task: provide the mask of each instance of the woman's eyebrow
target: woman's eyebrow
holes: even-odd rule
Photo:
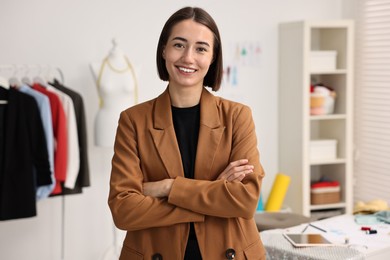
[[[173,41],[174,40],[178,40],[186,42],[188,42],[187,39],[186,39],[182,37],[176,36],[178,37],[175,37],[171,40]]]
[[[178,37],[175,37],[171,40],[179,40],[184,42],[188,42],[188,40],[182,37],[176,36]],[[199,41],[195,43],[203,45],[205,45],[209,47],[210,47],[210,45],[208,42],[200,41]]]

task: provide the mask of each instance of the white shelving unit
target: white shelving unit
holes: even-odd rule
[[[352,20],[339,20],[335,21],[302,21],[280,24],[279,33],[279,170],[292,178],[284,203],[295,212],[310,216],[321,214],[323,211],[327,214],[332,211],[344,213],[352,213],[353,202],[352,197],[352,163],[353,149],[352,145],[353,135],[352,129],[353,66],[353,45],[354,25]],[[316,116],[310,115],[310,85],[313,80],[332,87],[336,92],[335,109],[333,114]],[[339,203],[330,204],[312,205],[310,199],[310,186],[312,182],[319,180],[322,176],[339,182],[341,189],[341,198]],[[310,141],[317,139],[337,139],[337,159],[314,161],[310,160],[309,151]],[[320,50],[337,50],[336,69],[321,71],[312,71],[310,64],[310,52]]]

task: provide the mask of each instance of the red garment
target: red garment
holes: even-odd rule
[[[338,181],[321,181],[319,182],[318,182],[311,184],[311,188],[313,189],[318,188],[325,188],[334,187],[338,187],[340,186]]]
[[[54,175],[56,180],[56,184],[52,194],[58,194],[62,192],[61,183],[66,180],[67,162],[67,126],[65,113],[61,101],[57,95],[47,90],[39,84],[33,84],[32,88],[47,96],[49,98],[52,116],[53,129],[55,141],[54,154]]]

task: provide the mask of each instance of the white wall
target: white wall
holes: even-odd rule
[[[82,0],[2,0],[0,4],[0,64],[47,64],[60,67],[65,74],[65,84],[79,92],[84,98],[88,120],[88,129],[90,149],[91,187],[84,190],[84,194],[68,196],[64,198],[52,198],[38,202],[38,216],[34,218],[0,222],[0,258],[5,260],[22,259],[33,259],[46,260],[61,259],[61,245],[62,205],[65,205],[64,259],[100,260],[113,241],[111,218],[107,204],[108,182],[112,152],[108,149],[98,148],[93,145],[93,120],[98,108],[98,99],[95,86],[88,66],[90,62],[101,61],[111,47],[111,38],[116,37],[136,68],[139,80],[141,101],[152,98],[164,90],[166,83],[158,80],[155,64],[155,53],[158,37],[164,22],[174,11],[186,5],[195,5],[205,8],[217,21],[225,47],[230,43],[248,41],[260,42],[262,50],[260,67],[242,70],[240,85],[237,91],[229,94],[252,107],[256,125],[262,162],[267,173],[263,188],[263,197],[267,197],[278,169],[277,164],[277,44],[277,28],[279,22],[306,19],[342,19],[343,7],[340,0],[284,0],[262,1],[255,0],[195,1],[172,0],[168,1],[146,0],[142,1],[126,0],[105,1],[101,0],[90,1]]]

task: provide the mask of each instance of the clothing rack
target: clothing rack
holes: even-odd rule
[[[61,240],[60,238],[61,244],[61,260],[65,260],[65,196],[60,196],[62,197],[61,200],[62,207],[61,208]]]
[[[27,83],[31,82],[30,77],[32,77],[35,79],[40,79],[44,78],[46,81],[50,81],[57,76],[62,84],[64,84],[64,75],[62,71],[59,67],[50,65],[34,64],[23,64],[19,65],[15,64],[0,64],[0,86],[7,82],[9,87],[9,84],[22,82],[23,83]]]
[[[55,76],[59,76],[59,80],[61,84],[64,84],[64,75],[62,71],[59,67],[54,67],[50,65],[30,64],[17,65],[15,64],[10,65],[6,64],[0,64],[0,85],[3,87],[8,88],[12,85],[19,85],[23,83],[29,85],[33,82],[38,82],[43,79],[48,82],[55,78]],[[65,215],[66,211],[65,200],[65,195],[61,195],[61,225],[60,244],[60,248],[61,260],[65,260]],[[6,104],[9,103],[5,100],[0,100],[0,104]],[[30,77],[32,77],[33,80],[31,81]],[[35,74],[31,73],[34,72]]]
[[[19,84],[19,76],[22,83],[30,83],[29,75],[33,75],[31,71],[35,72],[34,79],[37,80],[41,77],[43,77],[48,81],[55,77],[54,76],[53,71],[57,73],[60,77],[61,83],[64,84],[64,76],[62,71],[59,67],[55,67],[48,65],[43,65],[37,64],[33,65],[29,64],[18,65],[14,64],[10,65],[6,64],[2,64],[0,67],[0,85],[4,87],[9,88],[13,84]],[[61,201],[61,232],[60,236],[61,250],[61,259],[64,260],[65,258],[65,196],[62,196]],[[0,104],[7,104],[7,101],[3,100],[0,100]]]

